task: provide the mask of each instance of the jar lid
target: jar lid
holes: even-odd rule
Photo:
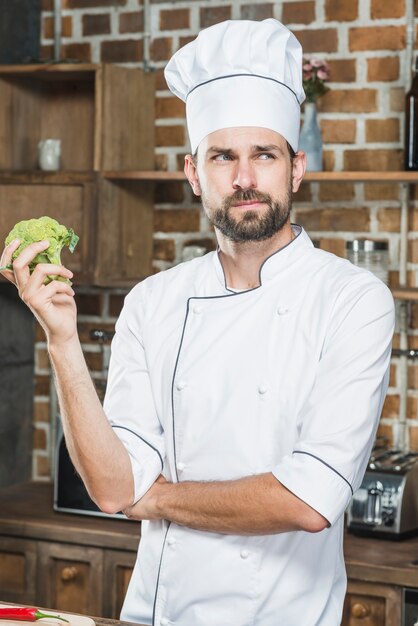
[[[365,239],[357,239],[355,240],[346,242],[346,250],[371,252],[379,250],[380,251],[388,250],[388,241],[376,241]]]

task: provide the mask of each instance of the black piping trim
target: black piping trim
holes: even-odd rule
[[[152,626],[155,626],[155,620],[156,604],[158,592],[159,582],[162,562],[165,546],[166,544],[166,540],[169,528],[170,528],[171,522],[169,522],[167,528],[164,538],[163,543],[159,565],[157,577],[156,589],[155,594],[153,607],[152,622]]]
[[[174,399],[174,383],[179,361],[185,333],[186,326],[190,308],[190,300],[203,300],[218,299],[232,297],[238,297],[244,294],[262,287],[261,272],[264,264],[272,257],[288,246],[300,236],[302,232],[302,227],[297,224],[291,224],[291,226],[296,226],[301,229],[292,240],[265,259],[260,267],[259,274],[259,279],[260,285],[254,288],[239,292],[230,291],[227,286],[225,273],[222,264],[219,260],[224,276],[224,284],[225,288],[229,293],[224,295],[210,296],[197,296],[188,298],[186,310],[181,337],[173,373],[171,389],[172,420],[173,434],[173,444],[174,466],[177,482],[179,482],[177,467],[176,440],[175,435],[175,422]]]
[[[240,73],[236,73],[238,74],[233,74],[221,76],[208,80],[198,84],[189,91],[186,97],[186,100],[193,91],[200,87],[213,82],[224,79],[238,77],[250,77],[259,78],[272,81],[283,86],[289,90],[295,97],[299,105],[300,104],[297,96],[296,92],[291,89],[288,85],[271,77],[260,75],[254,74]]]
[[[347,479],[339,472],[329,464],[318,457],[308,452],[303,451],[299,450],[295,450],[294,449],[293,454],[304,454],[312,457],[320,462],[337,474],[337,475],[345,481],[349,487],[352,495],[354,494],[353,489],[351,485]]]
[[[127,431],[139,438],[141,440],[157,453],[159,457],[161,463],[161,467],[163,471],[163,469],[164,465],[162,457],[158,449],[151,444],[141,436],[132,430],[124,426],[116,425],[112,425],[112,428],[119,428]]]

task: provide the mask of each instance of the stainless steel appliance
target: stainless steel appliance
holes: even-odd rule
[[[371,457],[364,478],[360,487],[354,494],[347,511],[347,528],[349,532],[391,538],[402,538],[418,532],[418,453],[405,453],[398,450],[375,449]]]

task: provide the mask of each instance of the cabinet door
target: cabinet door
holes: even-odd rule
[[[74,272],[74,284],[83,284],[91,282],[91,271],[96,235],[95,212],[95,184],[87,182],[77,182],[77,176],[59,174],[55,176],[42,174],[37,177],[28,175],[28,182],[19,181],[19,177],[0,175],[0,250],[6,236],[17,222],[47,215],[69,228],[73,228],[80,239],[72,255],[67,248],[63,249],[62,262]]]
[[[106,550],[104,558],[104,617],[119,619],[120,613],[132,573],[136,558],[136,554],[128,552],[112,550]]]
[[[342,625],[340,626],[400,626],[401,622],[401,589],[397,587],[386,585],[379,585],[356,581],[349,581],[344,607]]]
[[[0,597],[2,601],[31,604],[35,603],[36,585],[36,542],[28,540],[2,537],[0,537]]]
[[[102,585],[103,563],[103,555],[100,549],[54,543],[38,542],[38,601],[41,605],[68,612],[100,616],[102,612],[102,604],[103,592]]]

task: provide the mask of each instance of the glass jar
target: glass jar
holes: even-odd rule
[[[388,285],[388,273],[389,261],[388,242],[382,241],[376,241],[365,239],[357,239],[355,240],[346,242],[346,256],[353,264],[373,272],[379,279]]]

